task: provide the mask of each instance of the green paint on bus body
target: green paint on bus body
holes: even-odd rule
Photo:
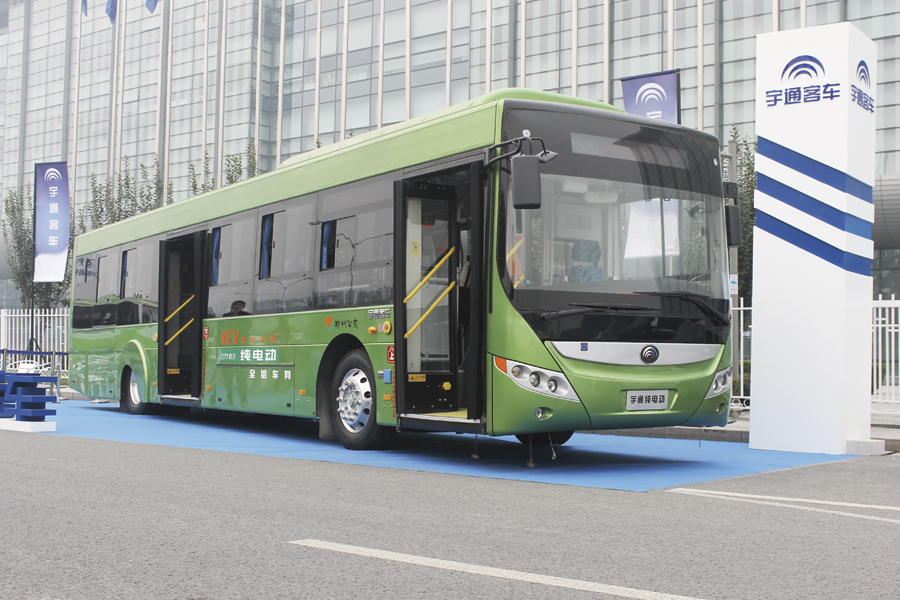
[[[293,157],[273,171],[84,234],[76,238],[75,254],[79,255],[118,245],[135,239],[135,223],[139,221],[141,237],[147,237],[332,187],[489,146],[499,139],[503,100],[510,98],[560,103],[616,111],[620,109],[598,102],[533,90],[512,89],[493,92],[474,100],[395,125],[361,135]],[[328,169],[315,169],[316,164],[328,160]]]
[[[497,273],[496,261],[490,260],[487,272],[491,311],[486,321],[485,390],[486,433],[494,435],[681,425],[723,425],[727,422],[729,394],[703,400],[713,374],[731,364],[730,339],[714,358],[699,363],[667,367],[614,366],[563,358],[549,343],[542,342],[511,305]],[[274,171],[77,237],[75,255],[86,254],[177,229],[188,228],[222,217],[354,181],[483,148],[500,139],[503,101],[508,98],[553,102],[618,111],[606,104],[529,90],[504,90],[412,121],[375,131],[290,159]],[[379,425],[396,426],[395,376],[387,383],[382,371],[393,373],[390,350],[403,332],[370,332],[369,310],[395,308],[388,305],[204,320],[202,407],[315,418],[320,362],[332,342],[342,335],[367,352],[376,378],[372,385]],[[129,368],[137,373],[144,402],[160,403],[157,381],[157,323],[71,331],[71,386],[92,397],[119,398],[123,373]],[[541,395],[517,385],[494,363],[494,356],[564,373],[582,402]],[[636,388],[670,390],[670,405],[666,411],[625,411],[625,392]],[[489,201],[496,216],[499,202],[495,184]],[[494,250],[499,246],[496,218],[490,235]],[[535,419],[537,407],[552,416]],[[313,168],[325,160],[329,169]]]

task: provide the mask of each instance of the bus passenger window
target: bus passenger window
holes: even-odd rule
[[[261,226],[261,241],[259,279],[268,279],[271,275],[273,243],[273,234],[274,214],[263,215]]]
[[[322,231],[321,254],[320,270],[326,270],[333,269],[335,265],[336,229],[336,220],[327,221],[322,224]]]
[[[210,281],[208,285],[213,286],[218,285],[219,277],[219,270],[221,255],[221,227],[216,227],[211,230],[211,247]]]
[[[92,329],[93,305],[96,300],[97,284],[97,274],[95,268],[96,258],[92,255],[77,257],[75,264],[74,283],[74,299],[72,309],[72,329]]]

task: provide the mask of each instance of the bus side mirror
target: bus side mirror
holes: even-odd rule
[[[741,237],[741,221],[740,210],[738,205],[725,205],[726,237],[728,247],[740,248],[742,244]]]
[[[541,202],[540,160],[538,156],[518,155],[512,157],[510,161],[511,179],[511,191],[514,209],[540,209]]]

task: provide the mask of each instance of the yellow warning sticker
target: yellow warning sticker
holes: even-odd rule
[[[411,382],[425,382],[426,380],[426,375],[424,374],[410,374],[408,377],[408,381]]]

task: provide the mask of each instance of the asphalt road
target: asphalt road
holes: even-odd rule
[[[900,597],[900,570],[896,556],[900,532],[900,459],[895,455],[859,458],[689,486],[694,492],[663,490],[641,493],[419,472],[233,453],[0,431],[0,599],[206,599],[605,598],[622,597],[663,600],[676,596],[704,599],[895,599]],[[696,490],[726,492],[733,495],[697,494]]]

